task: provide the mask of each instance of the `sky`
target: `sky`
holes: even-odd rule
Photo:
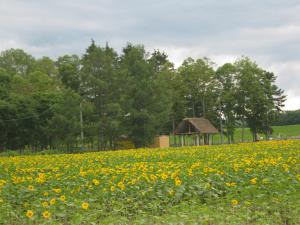
[[[289,110],[300,109],[300,0],[228,0],[224,1],[216,0],[87,0],[0,0],[0,51],[11,48],[21,48],[36,57],[48,56],[54,59],[65,54],[77,54],[82,55],[93,38],[98,45],[105,45],[106,41],[119,52],[129,42],[135,44],[143,44],[148,51],[158,49],[165,51],[175,66],[179,66],[185,58],[190,57],[197,58],[208,57],[219,66],[227,62],[233,62],[242,56],[248,56],[265,69],[275,73],[278,77],[276,82],[285,92],[287,99],[284,109]]]

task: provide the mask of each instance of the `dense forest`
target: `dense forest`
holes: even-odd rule
[[[275,85],[276,76],[271,72],[265,70],[247,57],[243,57],[232,63],[227,63],[219,67],[207,58],[194,59],[188,58],[176,69],[166,54],[158,50],[151,52],[146,52],[144,46],[128,44],[119,53],[108,45],[98,47],[93,40],[82,56],[74,55],[64,55],[55,60],[48,57],[36,58],[20,49],[11,49],[1,52],[0,59],[0,150],[10,149],[11,150],[29,148],[34,150],[51,149],[71,149],[82,146],[99,150],[110,149],[115,149],[119,147],[121,137],[125,137],[133,143],[135,147],[148,146],[156,134],[167,134],[171,132],[176,124],[185,117],[199,117],[203,116],[209,119],[233,142],[233,135],[236,126],[249,126],[255,139],[258,132],[263,133],[268,137],[272,131],[271,126],[283,106],[285,98],[282,90]]]

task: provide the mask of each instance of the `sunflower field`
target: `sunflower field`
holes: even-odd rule
[[[81,154],[68,154],[4,157],[0,157],[0,224],[102,224],[106,223],[117,224],[153,223],[157,224],[159,220],[142,220],[151,217],[162,218],[174,208],[183,205],[189,210],[192,206],[203,207],[211,207],[213,217],[219,212],[227,212],[236,216],[245,209],[249,209],[248,214],[242,213],[243,221],[247,220],[249,224],[259,223],[259,218],[276,217],[280,224],[295,224],[300,223],[300,208],[300,141],[270,141],[265,142],[212,146],[189,147],[160,149],[143,149],[87,153]],[[207,217],[201,217],[204,224],[219,224],[213,222]],[[218,221],[226,221],[225,217]],[[184,222],[184,217],[179,219]]]

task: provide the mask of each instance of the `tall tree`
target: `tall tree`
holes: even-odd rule
[[[232,63],[227,63],[217,69],[216,74],[217,79],[220,83],[220,87],[218,91],[218,99],[219,109],[220,115],[219,115],[221,123],[221,129],[223,129],[222,123],[224,123],[226,130],[225,134],[226,134],[229,143],[234,143],[234,134],[236,123],[236,109],[237,105],[236,96],[237,89],[236,84],[236,68]]]
[[[248,58],[242,58],[235,63],[237,70],[237,95],[238,107],[237,111],[243,121],[245,119],[252,132],[253,136],[253,140],[256,141],[258,137],[258,133],[261,132],[265,133],[267,137],[272,132],[271,128],[271,124],[274,118],[274,114],[278,113],[281,109],[285,100],[285,96],[283,95],[283,91],[275,85],[275,81],[276,77],[271,73],[265,71],[260,68],[256,63],[252,61]]]
[[[286,99],[286,97],[284,94],[283,90],[282,90],[275,84],[276,78],[276,77],[273,72],[263,71],[262,78],[264,94],[266,99],[265,110],[264,115],[264,119],[262,123],[262,130],[265,135],[267,140],[268,140],[270,135],[273,131],[271,126],[281,111],[282,113],[282,108]]]
[[[128,44],[123,50],[123,54],[121,58],[121,64],[122,76],[126,77],[125,89],[126,91],[123,99],[123,103],[125,114],[125,127],[127,128],[127,132],[129,136],[134,142],[137,148],[138,147],[144,146],[152,142],[153,137],[160,132],[164,124],[169,118],[170,104],[168,92],[161,83],[161,79],[158,78],[156,71],[158,68],[156,63],[150,63],[147,59],[147,54],[145,51],[143,46],[135,46]]]
[[[174,130],[175,124],[178,120],[178,115],[176,111],[176,108],[175,103],[177,99],[176,98],[176,94],[179,90],[177,89],[178,87],[175,88],[176,72],[173,63],[170,62],[166,53],[162,52],[158,50],[155,50],[151,55],[151,56],[148,61],[153,69],[154,71],[154,76],[158,83],[161,89],[165,91],[165,96],[167,96],[168,100],[167,99],[170,109],[168,117],[168,120],[164,121],[161,122],[164,123],[163,129],[160,131],[165,134],[171,133],[169,132],[173,130]]]
[[[108,147],[108,143],[112,149],[116,140],[122,131],[121,127],[120,118],[122,115],[122,109],[119,102],[121,90],[120,87],[121,83],[120,83],[117,71],[118,65],[118,56],[116,52],[106,44],[106,47],[98,47],[93,40],[91,44],[87,49],[82,60],[82,67],[81,71],[82,77],[84,97],[88,102],[92,102],[94,104],[96,117],[94,122],[98,127],[98,134],[99,148],[104,149]]]

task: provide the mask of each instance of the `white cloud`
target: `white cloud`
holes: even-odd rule
[[[300,91],[299,87],[300,81],[300,58],[299,61],[295,61],[279,63],[274,64],[269,66],[268,68],[269,70],[274,72],[278,77],[277,82],[278,86],[284,90],[286,95],[287,95],[287,100],[285,104],[285,109],[288,110],[300,109]]]
[[[295,110],[300,109],[300,99],[299,95],[295,95],[287,93],[288,95],[287,101],[285,103],[285,109],[288,110]]]

